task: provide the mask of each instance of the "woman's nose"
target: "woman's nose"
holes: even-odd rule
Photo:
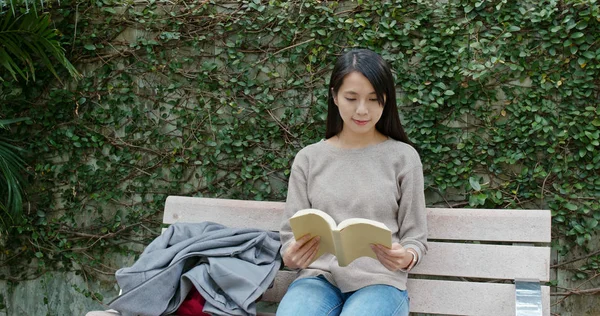
[[[368,112],[365,102],[366,101],[360,101],[358,104],[356,111],[357,114],[367,114]]]

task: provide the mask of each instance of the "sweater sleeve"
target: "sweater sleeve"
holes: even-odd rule
[[[418,255],[418,264],[427,252],[427,217],[424,193],[424,183],[422,165],[420,165],[411,168],[399,177],[401,195],[398,214],[399,234],[400,243],[403,247],[414,249]]]
[[[291,243],[295,240],[288,220],[299,210],[310,208],[311,204],[309,201],[307,187],[307,178],[308,160],[306,156],[299,152],[294,160],[291,170],[288,187],[287,197],[283,214],[282,223],[280,229],[280,239],[282,244],[281,251],[282,256]]]

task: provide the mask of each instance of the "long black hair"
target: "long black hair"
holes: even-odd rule
[[[379,103],[383,105],[383,111],[380,119],[375,126],[378,131],[384,135],[413,146],[406,134],[401,123],[398,112],[394,79],[389,65],[379,54],[367,49],[353,49],[340,56],[337,61],[332,72],[328,92],[328,110],[326,128],[326,139],[330,138],[340,133],[343,127],[343,122],[338,109],[334,101],[334,97],[343,83],[344,78],[349,74],[353,72],[358,72],[365,76],[374,88]]]

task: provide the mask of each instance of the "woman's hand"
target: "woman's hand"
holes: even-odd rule
[[[393,243],[391,248],[387,248],[381,245],[377,244],[370,245],[375,253],[378,259],[387,269],[391,271],[395,271],[407,268],[413,259],[413,254],[405,249],[403,246],[398,243]]]
[[[295,269],[302,269],[307,268],[309,264],[313,262],[318,251],[320,238],[319,235],[311,239],[310,234],[307,234],[302,237],[296,241],[292,242],[283,255],[284,265],[290,268]]]

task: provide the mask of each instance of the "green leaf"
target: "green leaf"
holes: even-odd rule
[[[469,178],[469,182],[470,184],[472,189],[476,191],[480,191],[481,190],[481,186],[480,185],[479,180],[473,177],[471,177]]]
[[[573,33],[570,37],[570,38],[575,39],[580,38],[584,36],[584,33],[580,32],[577,32]]]
[[[593,218],[586,220],[586,227],[589,229],[595,229],[598,225],[599,221]]]
[[[571,203],[567,203],[566,202],[565,207],[568,209],[572,211],[574,211],[578,209],[577,205],[575,205]]]
[[[573,54],[573,55],[577,53],[578,49],[578,47],[576,46],[571,46],[570,49],[571,54]]]
[[[588,22],[584,20],[582,20],[577,23],[576,28],[579,30],[583,30],[588,27]]]
[[[587,51],[583,53],[583,56],[589,59],[593,59],[595,58],[595,54],[589,51]]]

